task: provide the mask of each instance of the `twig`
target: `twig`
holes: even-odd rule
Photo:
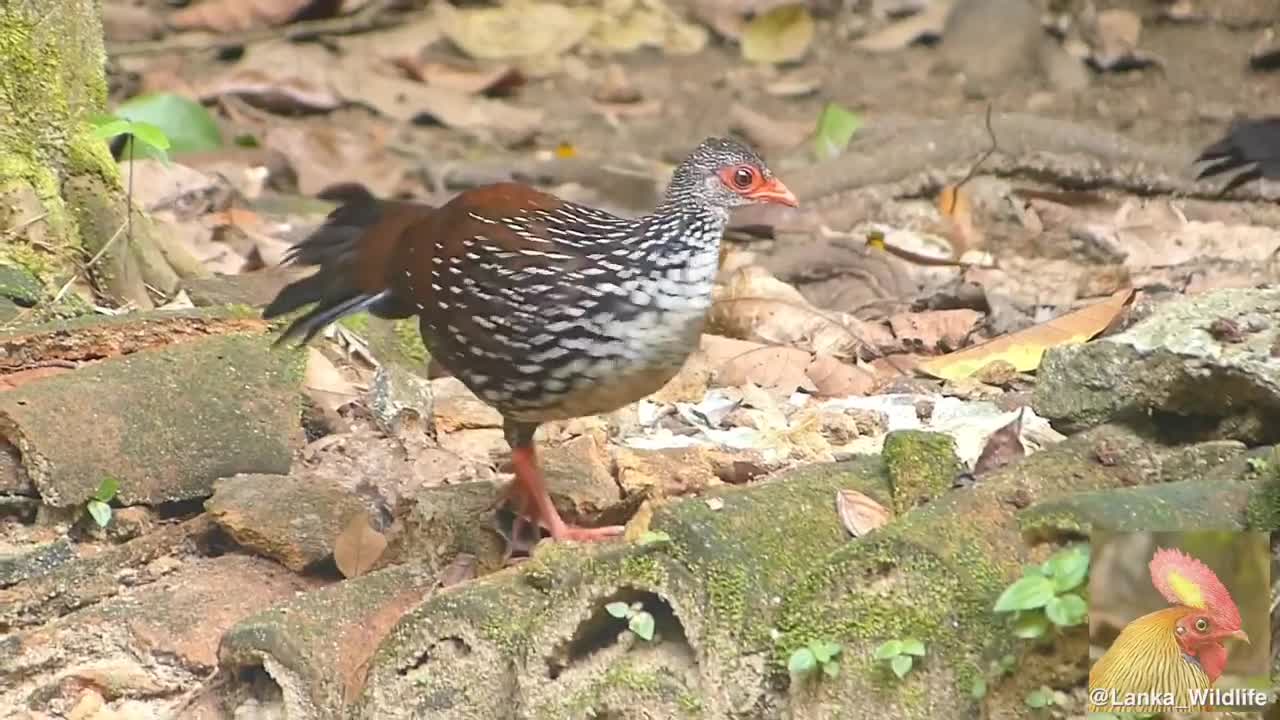
[[[397,0],[374,0],[350,16],[303,21],[278,27],[253,29],[236,33],[216,34],[200,33],[182,34],[161,40],[125,43],[112,43],[107,46],[108,56],[119,57],[156,54],[169,52],[186,53],[231,48],[277,39],[296,41],[327,35],[341,35],[354,34],[396,24],[397,20],[382,17],[386,12],[397,5]]]
[[[115,232],[97,253],[64,284],[52,300],[51,304],[55,304],[63,298],[80,275],[88,272],[102,257],[111,247],[114,243],[125,231],[128,226],[128,219],[119,226]]]
[[[984,123],[987,134],[991,141],[991,145],[970,168],[966,174],[955,186],[955,191],[952,195],[952,206],[946,210],[949,216],[954,210],[954,205],[957,201],[959,189],[972,179],[981,167],[993,154],[999,150],[998,140],[993,130],[992,121],[993,104],[989,102],[986,108]]]
[[[48,211],[40,213],[33,217],[23,221],[7,229],[3,232],[3,236],[7,239],[13,237],[31,225],[43,219],[48,215]]]

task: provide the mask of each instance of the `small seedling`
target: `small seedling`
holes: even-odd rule
[[[837,658],[842,653],[842,647],[838,643],[822,640],[815,640],[792,652],[788,662],[788,668],[793,680],[801,680],[815,675],[820,669],[823,676],[831,678],[839,676],[840,664]]]
[[[1253,474],[1260,475],[1267,473],[1270,467],[1270,462],[1267,458],[1261,457],[1251,457],[1247,459],[1248,467]]]
[[[108,477],[102,480],[91,499],[87,502],[86,507],[87,514],[92,518],[99,527],[105,528],[110,522],[112,515],[112,509],[109,504],[117,493],[119,484],[115,478]]]
[[[1038,709],[1046,708],[1056,704],[1056,699],[1053,690],[1045,686],[1040,686],[1027,694],[1024,701],[1027,707]]]
[[[671,538],[668,533],[661,531],[646,531],[637,539],[637,543],[641,546],[645,546],[659,544],[667,544],[671,543]]]
[[[970,693],[973,698],[980,700],[985,696],[989,688],[989,681],[1012,674],[1017,664],[1017,658],[1012,654],[1005,654],[1001,658],[990,661],[987,674],[975,677],[971,685]]]
[[[655,620],[650,612],[643,610],[643,605],[639,602],[628,604],[624,602],[612,602],[605,606],[606,611],[615,618],[628,620],[628,629],[637,636],[646,641],[650,641],[654,638]]]
[[[1038,639],[1046,636],[1051,627],[1066,628],[1083,624],[1087,616],[1087,604],[1080,594],[1088,574],[1090,560],[1088,546],[1079,544],[1059,550],[1042,564],[1025,566],[1023,577],[1013,583],[1004,590],[993,607],[996,613],[1012,613],[1012,633],[1020,639]]]
[[[131,142],[139,142],[146,146],[158,158],[167,162],[168,158],[167,153],[171,146],[169,138],[163,130],[155,125],[144,121],[130,120],[114,116],[99,116],[93,120],[95,126],[94,131],[95,135],[107,141],[122,135],[128,136]]]
[[[904,678],[911,670],[915,663],[915,658],[925,656],[926,652],[925,646],[921,641],[914,639],[908,639],[900,640],[894,639],[881,644],[876,650],[874,655],[877,660],[885,662],[895,675],[900,679]]]

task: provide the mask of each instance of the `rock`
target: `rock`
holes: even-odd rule
[[[282,704],[287,712],[275,717],[300,718],[341,717],[344,709],[360,695],[371,660],[386,635],[395,628],[403,613],[432,596],[437,575],[420,565],[410,564],[384,569],[305,595],[241,621],[227,632],[219,653],[220,665],[233,683],[259,669],[268,667],[272,681],[284,690]],[[445,641],[432,655],[447,652],[449,643]],[[245,717],[259,717],[258,712]]]
[[[503,566],[506,543],[495,528],[495,510],[501,498],[501,489],[490,482],[465,482],[456,484],[424,488],[416,493],[407,512],[402,512],[390,535],[388,546],[376,567],[412,562],[426,565],[434,572],[443,571],[461,552],[477,556],[476,566],[480,572],[491,572]]]
[[[165,696],[180,697],[184,691],[201,683],[217,663],[217,649],[225,631],[242,618],[293,597],[296,593],[315,587],[316,583],[292,574],[274,562],[249,556],[232,554],[214,558],[191,560],[174,574],[73,613],[41,627],[6,636],[6,683],[0,687],[0,707],[30,707],[34,710],[50,710],[64,691],[88,681],[109,697],[128,698]],[[82,681],[67,683],[68,672]]]
[[[1142,420],[1149,412],[1163,412],[1196,420],[1207,436],[1244,441],[1249,445],[1273,443],[1280,439],[1280,366],[1271,350],[1280,339],[1280,327],[1273,323],[1262,326],[1249,320],[1253,316],[1276,317],[1280,310],[1280,289],[1254,290],[1223,290],[1170,301],[1124,332],[1084,344],[1049,349],[1041,363],[1032,406],[1063,432],[1073,432],[1114,419]],[[1236,343],[1217,339],[1211,329],[1225,318],[1247,332]]]
[[[388,435],[394,437],[410,427],[417,428],[421,431],[431,426],[432,410],[432,384],[428,381],[396,364],[385,364],[378,367],[369,391],[368,405],[379,428]]]
[[[617,506],[621,499],[619,488],[613,477],[607,439],[603,431],[597,430],[541,450],[539,456],[552,498],[561,513],[575,520],[592,517]]]
[[[660,389],[648,398],[654,402],[665,403],[687,402],[694,403],[700,402],[705,396],[715,372],[704,351],[698,350],[689,356],[679,372]]]
[[[496,409],[480,400],[455,377],[447,377],[431,381],[432,391],[434,398],[434,424],[438,436],[464,429],[489,428],[501,428],[503,424],[502,416]]]
[[[712,486],[721,484],[713,451],[705,447],[674,448],[668,449],[637,449],[621,447],[614,452],[614,461],[617,468],[619,485],[626,496],[655,497],[674,496],[700,492]]]
[[[1023,76],[1036,67],[1038,48],[1044,42],[1038,7],[1027,0],[957,0],[948,19],[939,50],[944,62],[964,73],[968,83],[982,93],[991,92],[1000,80]]]
[[[297,478],[288,476],[245,474],[219,480],[215,485],[214,494],[204,505],[216,523],[240,545],[256,553],[276,560],[292,570],[301,571],[331,555],[335,539],[354,515],[369,512],[365,502],[343,487],[315,478]]]
[[[893,494],[893,509],[900,514],[938,497],[949,490],[957,477],[965,469],[957,458],[955,440],[948,434],[914,430],[899,430],[888,433],[884,439],[883,458]]]
[[[11,554],[0,554],[0,587],[6,587],[31,578],[47,574],[59,566],[75,557],[75,552],[71,543],[64,537],[52,542],[27,551]]]
[[[77,506],[90,498],[106,476],[119,479],[118,500],[125,505],[148,504],[208,497],[215,479],[241,472],[288,472],[294,440],[299,437],[301,353],[274,351],[267,335],[225,335],[173,343],[103,360],[70,372],[34,381],[0,395],[0,428],[21,453],[24,466],[46,504],[61,508]],[[108,332],[99,331],[103,344],[113,342]]]

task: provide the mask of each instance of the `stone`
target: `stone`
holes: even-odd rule
[[[707,488],[721,483],[717,470],[717,464],[709,448],[699,447],[660,449],[641,449],[621,447],[614,452],[614,461],[617,468],[619,486],[627,496],[635,495],[660,497],[700,492]]]
[[[430,427],[432,415],[432,383],[396,364],[385,364],[378,367],[368,393],[368,406],[378,427],[389,436],[397,436],[410,428],[424,429]]]
[[[61,538],[53,542],[37,546],[24,552],[12,553],[0,553],[0,587],[5,587],[35,577],[46,574],[75,557],[75,551],[70,541],[65,538]]]
[[[893,495],[893,509],[900,514],[942,495],[951,488],[955,480],[965,469],[957,457],[955,440],[948,434],[916,430],[900,430],[889,432],[885,437],[882,455]]]
[[[1213,437],[1238,440],[1250,445],[1280,442],[1280,364],[1270,351],[1280,339],[1280,326],[1249,321],[1255,316],[1276,317],[1280,312],[1280,289],[1227,289],[1169,301],[1125,331],[1081,345],[1052,347],[1042,360],[1032,406],[1063,432],[1075,432],[1113,419],[1139,421],[1152,411],[1199,419]],[[1219,339],[1211,329],[1226,319],[1242,329],[1242,336]]]
[[[459,430],[482,428],[501,428],[503,424],[502,416],[496,409],[480,400],[455,377],[438,378],[431,382],[431,391],[434,397],[433,421],[438,436]]]
[[[561,444],[542,449],[539,454],[541,464],[552,497],[560,511],[576,518],[594,515],[617,506],[621,500],[621,494],[613,476],[607,438],[603,430],[596,430],[573,438]]]
[[[312,477],[305,478],[288,476],[246,474],[223,479],[215,484],[214,495],[204,504],[214,521],[242,546],[256,553],[276,560],[293,571],[301,571],[330,556],[337,536],[354,515],[369,512],[365,502],[348,490],[336,484]]]
[[[125,700],[177,696],[204,681],[217,662],[217,652],[224,633],[238,620],[290,599],[298,593],[317,587],[320,583],[293,574],[276,563],[249,555],[231,554],[187,561],[180,570],[152,583],[132,589],[59,618],[43,626],[5,636],[6,682],[0,686],[0,707],[26,707],[39,712],[71,707],[78,699],[78,688],[90,681],[108,696]],[[81,678],[67,683],[69,674]],[[76,693],[64,699],[63,692]]]

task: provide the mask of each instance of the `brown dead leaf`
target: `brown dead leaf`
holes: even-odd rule
[[[799,388],[811,391],[817,390],[806,371],[811,361],[810,354],[796,348],[772,346],[713,335],[704,335],[702,339],[702,349],[706,354],[709,365],[715,373],[716,385],[733,387],[752,383],[768,389],[778,388],[787,393]]]
[[[417,58],[400,57],[393,59],[393,63],[413,79],[431,86],[448,89],[466,94],[482,94],[490,96],[506,96],[526,82],[524,75],[511,65],[502,64],[485,67],[455,63],[422,60]]]
[[[871,52],[889,52],[903,49],[923,39],[941,37],[953,4],[955,0],[935,0],[928,4],[924,10],[906,18],[892,23],[881,30],[869,34],[857,41],[856,46],[860,49]]]
[[[222,33],[241,32],[255,28],[280,26],[301,19],[316,19],[332,17],[338,13],[342,5],[341,0],[205,0],[173,13],[169,18],[169,25],[176,30],[203,30]]]
[[[970,196],[965,186],[947,185],[939,194],[936,204],[939,211],[947,221],[948,230],[947,234],[952,244],[954,257],[960,258],[968,250],[979,248],[984,244],[985,236],[974,226]]]
[[[872,371],[843,362],[829,355],[819,354],[810,362],[805,371],[819,396],[834,397],[863,396],[871,394],[879,384],[879,379]]]
[[[365,574],[374,566],[385,550],[388,542],[386,536],[374,529],[371,525],[366,513],[360,512],[352,518],[336,540],[333,552],[335,563],[345,577],[350,578]]]
[[[1020,438],[1023,417],[1025,410],[1025,406],[1012,421],[993,432],[988,438],[980,455],[975,463],[973,474],[979,476],[1005,466],[1025,456],[1025,450]]]
[[[836,491],[836,508],[841,522],[850,535],[856,538],[864,536],[870,532],[887,524],[891,518],[890,511],[870,497],[855,490],[846,489]]]
[[[867,323],[847,314],[826,312],[811,305],[795,288],[776,278],[761,266],[749,266],[740,269],[713,290],[714,304],[708,316],[708,331],[732,337],[765,343],[798,347],[816,353],[827,353],[841,357],[856,357],[861,349],[876,350],[887,343],[892,348],[892,338],[884,327]]]
[[[319,407],[327,411],[336,412],[339,408],[360,397],[360,392],[352,381],[348,379],[323,353],[313,347],[308,347],[308,357],[304,375],[304,393]]]
[[[929,374],[946,380],[958,380],[972,375],[990,362],[1001,360],[1008,362],[1021,372],[1029,372],[1037,368],[1046,349],[1060,345],[1083,343],[1110,326],[1131,301],[1134,295],[1134,288],[1126,288],[1115,293],[1106,300],[1084,307],[1051,320],[970,348],[920,362],[918,368]]]
[[[983,315],[976,311],[968,309],[957,309],[895,314],[888,318],[889,327],[907,351],[929,353],[948,352],[961,348]]]

